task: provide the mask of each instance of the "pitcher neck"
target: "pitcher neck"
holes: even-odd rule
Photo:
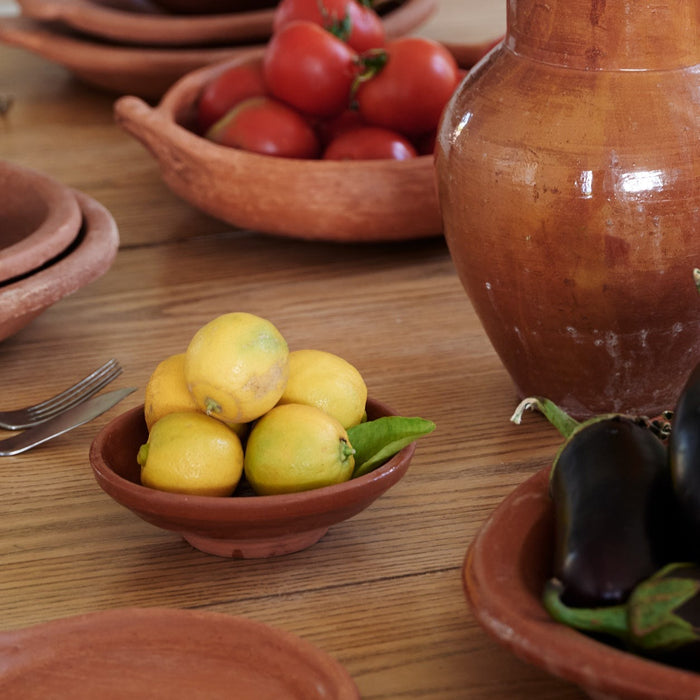
[[[506,45],[515,53],[543,62],[583,70],[666,70],[700,65],[700,0],[508,0]]]

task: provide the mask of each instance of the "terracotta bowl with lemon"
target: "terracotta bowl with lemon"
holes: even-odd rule
[[[156,490],[142,485],[137,455],[140,447],[148,438],[143,406],[138,406],[115,418],[102,429],[91,445],[90,460],[94,475],[99,485],[109,496],[144,520],[158,527],[179,533],[195,548],[214,555],[236,558],[260,558],[286,554],[304,549],[319,541],[331,526],[353,517],[369,506],[405,475],[415,451],[415,441],[405,447],[387,462],[370,473],[339,484],[296,493],[261,496],[253,495],[243,481],[231,497],[185,495]],[[369,420],[397,414],[383,403],[370,398],[367,402],[367,415]]]

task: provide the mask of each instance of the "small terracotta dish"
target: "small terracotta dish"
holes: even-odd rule
[[[146,442],[148,434],[141,406],[132,409],[114,419],[102,429],[93,442],[90,451],[90,461],[96,479],[101,488],[119,503],[153,525],[178,532],[195,548],[214,555],[237,558],[260,558],[292,553],[313,545],[326,533],[330,526],[357,515],[402,478],[407,470],[415,450],[415,443],[410,444],[385,464],[366,475],[341,484],[298,493],[268,496],[236,495],[229,497],[186,496],[156,490],[140,485],[140,469],[136,457],[140,445]],[[370,419],[394,414],[387,406],[370,399],[368,403],[368,415]]]
[[[68,188],[47,175],[0,160],[0,283],[35,269],[65,250],[76,237],[82,222],[82,215],[74,193]]]
[[[0,285],[0,341],[22,329],[49,307],[61,299],[98,278],[109,269],[117,253],[119,242],[118,229],[112,216],[101,204],[81,193],[73,192],[82,212],[83,224],[74,242],[59,256],[37,271]]]
[[[193,126],[197,98],[204,85],[231,65],[245,58],[203,68],[187,75],[168,91],[157,107],[152,108],[134,96],[121,97],[114,105],[117,123],[144,144],[158,161],[164,181],[179,196],[205,212],[235,226],[278,235],[305,239],[350,242],[368,242],[401,240],[440,235],[442,227],[435,185],[432,156],[422,156],[408,160],[344,161],[307,160],[267,156],[218,145],[194,133]]]
[[[553,544],[553,508],[548,493],[549,467],[536,474],[520,486],[503,501],[484,524],[467,552],[463,570],[463,580],[467,599],[476,618],[488,633],[518,657],[556,676],[579,685],[590,697],[626,700],[653,700],[660,697],[670,700],[696,700],[700,695],[700,675],[642,658],[607,645],[551,619],[539,600],[545,583],[550,574]]]
[[[139,697],[154,700],[189,700],[193,698],[212,700],[359,700],[359,692],[348,672],[332,657],[296,635],[246,618],[219,613],[159,608],[125,608],[86,614],[47,622],[23,629],[0,633],[0,656],[2,660],[0,679],[0,697],[27,700],[132,700]]]
[[[261,49],[259,45],[247,45],[220,47],[165,48],[130,46],[105,43],[82,36],[52,24],[45,24],[23,17],[12,17],[0,19],[0,41],[29,50],[46,59],[62,65],[79,79],[87,84],[116,93],[137,95],[147,100],[157,100],[178,79],[194,69],[235,56],[244,56]]]

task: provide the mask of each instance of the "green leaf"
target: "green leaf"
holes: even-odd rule
[[[348,429],[348,436],[351,444],[355,450],[355,466],[352,478],[364,475],[387,461],[405,447],[417,439],[432,432],[436,427],[434,423],[428,420],[417,417],[385,416],[374,420],[361,423]]]

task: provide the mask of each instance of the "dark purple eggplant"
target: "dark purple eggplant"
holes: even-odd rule
[[[555,512],[553,574],[563,585],[562,599],[567,605],[582,606],[614,605],[623,602],[638,583],[676,558],[676,522],[671,479],[668,467],[666,446],[645,420],[618,415],[600,416],[578,424],[546,399],[529,399],[526,408],[539,408],[567,439],[554,461],[550,479],[550,490]]]
[[[652,574],[671,559],[670,545],[673,541],[673,496],[665,446],[649,428],[630,418],[617,416],[590,422],[572,434],[554,462],[550,486],[555,512],[555,538],[553,572],[565,585],[565,601],[577,605],[595,605],[619,603],[625,600],[635,585]]]
[[[695,557],[700,556],[700,363],[690,374],[680,395],[672,419],[672,427],[669,443],[669,461],[673,484],[681,516],[685,522],[689,542],[694,543],[693,550]]]
[[[562,599],[563,586],[559,580],[551,579],[546,583],[543,596],[543,604],[553,619],[576,629],[592,633],[597,637],[620,640],[626,649],[632,652],[696,671],[700,671],[700,565],[689,563],[671,563],[637,585],[623,604],[605,607],[583,608],[567,606]]]

